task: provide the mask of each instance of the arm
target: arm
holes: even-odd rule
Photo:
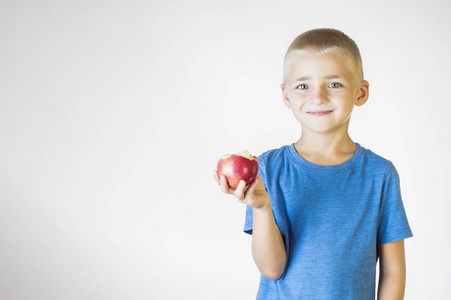
[[[404,249],[404,239],[396,242],[379,245],[380,267],[378,293],[378,300],[393,299],[402,300],[404,296],[406,272],[405,256]]]
[[[276,280],[280,278],[285,270],[287,257],[284,243],[279,229],[274,219],[269,196],[259,174],[255,181],[246,188],[243,180],[236,189],[230,188],[225,177],[219,178],[217,172],[214,172],[214,178],[221,187],[223,192],[229,194],[234,195],[241,203],[249,205],[253,208],[253,222],[252,245],[252,252],[253,258],[261,274],[269,279]]]
[[[278,280],[282,275],[285,269],[287,257],[284,243],[279,229],[275,222],[270,203],[269,206],[258,208],[253,208],[253,223],[252,246],[252,252],[253,258],[261,274],[266,277],[273,280]]]

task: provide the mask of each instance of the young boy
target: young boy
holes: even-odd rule
[[[304,33],[295,39],[287,51],[284,62],[284,75],[281,87],[285,105],[292,111],[302,128],[302,135],[295,143],[265,152],[259,156],[259,177],[247,188],[243,180],[236,189],[229,188],[226,177],[219,178],[217,172],[213,174],[223,192],[234,195],[240,202],[247,205],[244,231],[252,235],[252,255],[261,275],[257,299],[375,299],[376,263],[379,258],[380,268],[378,299],[403,299],[405,284],[405,270],[404,239],[412,236],[401,198],[398,173],[392,163],[352,141],[348,133],[348,127],[353,107],[362,105],[367,101],[369,93],[369,83],[364,80],[361,59],[357,45],[341,31],[330,29],[315,29]]]

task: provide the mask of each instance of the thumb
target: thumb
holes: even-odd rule
[[[256,178],[249,186],[246,191],[245,194],[245,198],[248,194],[249,195],[253,194],[255,189],[259,182],[259,178]]]

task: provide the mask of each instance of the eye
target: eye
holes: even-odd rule
[[[302,90],[307,89],[308,89],[308,86],[305,84],[300,84],[297,88]]]
[[[329,87],[333,88],[337,88],[342,86],[340,83],[334,82],[330,84]]]

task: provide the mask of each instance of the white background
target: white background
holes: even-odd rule
[[[283,56],[291,41],[302,32],[321,26],[341,29],[358,43],[362,54],[365,76],[370,83],[370,100],[363,106],[355,109],[351,123],[351,136],[355,141],[392,161],[400,174],[404,202],[414,236],[406,241],[407,273],[406,299],[449,299],[451,295],[450,224],[450,189],[451,161],[449,157],[451,40],[450,29],[451,5],[446,1],[217,1],[102,1],[98,0],[38,1],[2,0],[0,7],[0,299],[254,299],[260,275],[251,258],[250,237],[242,232],[245,207],[233,198],[222,193],[211,177],[220,155],[246,149],[255,155],[297,141],[301,127],[283,104],[280,89]]]

